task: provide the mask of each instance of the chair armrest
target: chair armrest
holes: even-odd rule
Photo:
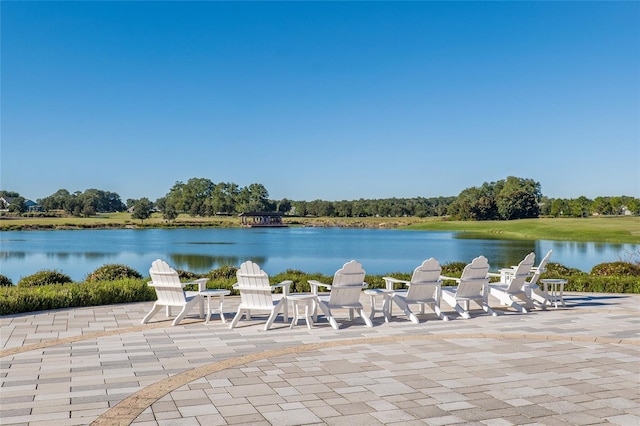
[[[410,285],[410,281],[403,280],[391,277],[382,277],[385,281],[386,288],[389,290],[394,290],[393,285],[396,284],[402,284],[408,286]]]
[[[487,276],[492,277],[500,277],[503,275],[500,273],[493,273],[489,272],[491,273],[487,273]]]
[[[328,289],[329,290],[331,290],[332,286],[331,285],[322,283],[316,280],[308,280],[309,285],[310,284],[313,295],[318,293],[318,288],[320,287],[324,287]]]
[[[460,278],[452,277],[451,277],[440,275],[440,280],[444,280],[457,281],[455,282],[460,283]]]
[[[208,278],[202,278],[189,282],[187,282],[183,283],[183,287],[188,284],[197,284],[198,286],[198,291],[203,291],[207,289],[206,287],[207,281],[208,283]]]
[[[288,295],[290,290],[290,285],[294,282],[291,280],[285,280],[278,284],[272,285],[271,286],[272,291],[273,289],[282,287],[283,289],[283,293],[284,295]]]

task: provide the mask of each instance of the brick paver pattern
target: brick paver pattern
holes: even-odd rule
[[[470,320],[459,319],[453,311],[444,309],[453,320],[444,323],[428,312],[416,326],[395,307],[390,324],[377,316],[371,329],[357,318],[349,322],[345,311],[340,331],[333,330],[322,317],[311,331],[303,324],[291,329],[279,319],[270,331],[263,331],[264,317],[256,317],[230,330],[215,317],[208,325],[197,317],[197,308],[177,327],[160,315],[150,324],[139,325],[151,302],[42,312],[0,317],[0,425],[215,425],[238,424],[290,425],[463,424],[494,425],[577,425],[600,424],[640,425],[640,295],[569,294],[566,307],[522,314],[502,309],[496,318],[476,310]],[[225,308],[230,318],[240,299],[228,296]]]

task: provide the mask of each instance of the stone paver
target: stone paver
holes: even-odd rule
[[[232,331],[215,319],[208,324],[193,315],[174,328],[169,319],[139,325],[152,303],[142,303],[52,311],[0,317],[0,425],[174,425],[262,424],[269,425],[481,424],[490,425],[531,424],[640,424],[640,295],[567,294],[567,308],[519,314],[501,310],[502,316],[492,317],[478,311],[467,321],[448,311],[452,321],[442,322],[432,314],[423,315],[419,326],[409,322],[396,307],[390,324],[377,316],[371,329],[358,320],[341,322],[342,330],[334,331],[322,317],[313,330],[277,322],[272,330],[263,331],[264,318],[253,318]],[[230,313],[237,306],[238,298],[225,298]]]

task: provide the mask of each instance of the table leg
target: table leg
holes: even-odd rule
[[[373,295],[370,295],[370,302],[371,308],[370,319],[373,320],[376,311],[375,300],[375,295],[371,294]]]
[[[308,329],[312,328],[314,324],[311,316],[311,312],[313,311],[312,307],[310,310],[310,305],[309,301],[305,301],[305,316]]]
[[[219,310],[221,321],[222,323],[226,323],[226,321],[223,310],[224,294],[220,296],[219,306]]]
[[[565,307],[564,299],[563,297],[563,293],[564,283],[560,283],[559,286],[559,300],[562,306]]]
[[[382,309],[386,324],[390,322],[392,304],[391,297],[389,294],[384,294],[383,305]]]
[[[293,317],[290,325],[290,329],[292,329],[298,322],[298,304],[297,300],[293,300],[292,302],[293,312]]]

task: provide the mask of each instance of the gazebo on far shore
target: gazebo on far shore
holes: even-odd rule
[[[241,225],[245,227],[287,227],[289,225],[282,223],[283,213],[275,212],[244,212],[239,215],[241,220]]]

